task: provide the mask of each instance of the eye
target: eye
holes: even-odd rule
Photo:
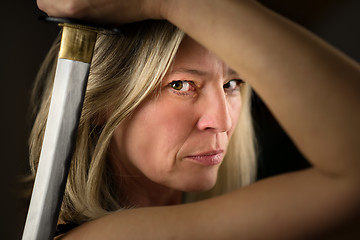
[[[239,79],[234,79],[229,81],[223,85],[223,88],[229,91],[231,91],[235,90],[240,89],[240,86],[243,82],[243,80]]]
[[[186,81],[176,80],[178,81],[173,81],[168,85],[172,88],[177,91],[181,92],[185,92],[190,91],[195,89],[191,86],[190,82]]]

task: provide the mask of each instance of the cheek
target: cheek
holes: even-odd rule
[[[241,99],[237,98],[235,99],[230,99],[229,102],[229,112],[232,122],[232,127],[230,133],[232,134],[239,120],[240,114],[242,107],[242,103]]]
[[[164,102],[159,99],[156,101],[150,101],[140,107],[134,114],[125,128],[125,133],[123,138],[127,154],[127,158],[139,169],[146,175],[151,175],[173,171],[176,166],[176,156],[178,151],[183,145],[191,131],[192,114],[188,114],[187,108],[183,105],[175,105],[168,101]]]

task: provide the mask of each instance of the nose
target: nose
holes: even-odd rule
[[[197,128],[200,130],[210,130],[216,132],[226,132],[230,130],[232,126],[232,120],[228,103],[223,89],[222,88],[220,92],[219,90],[216,94],[209,94],[204,96],[199,107],[199,111],[200,115],[197,124]]]

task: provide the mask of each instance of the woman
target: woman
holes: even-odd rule
[[[50,15],[56,16],[82,18],[104,22],[120,23],[151,18],[168,20],[223,60],[256,90],[303,154],[312,164],[311,168],[270,178],[225,195],[200,202],[168,207],[142,208],[123,211],[86,223],[69,233],[64,239],[110,239],[123,238],[142,239],[146,237],[153,239],[275,239],[355,239],[359,235],[358,228],[360,211],[359,138],[360,106],[360,72],[358,64],[308,32],[251,0],[229,1],[206,0],[192,1],[185,0],[179,1],[127,1],[103,0],[81,1],[72,0],[62,1],[43,0],[38,3],[41,8]]]
[[[127,26],[119,36],[106,32],[100,33],[94,55],[78,133],[77,142],[60,215],[60,223],[64,227],[72,226],[104,216],[114,211],[126,208],[179,204],[188,197],[187,201],[221,194],[248,184],[254,180],[255,163],[252,131],[249,107],[250,99],[250,88],[241,80],[240,76],[207,50],[172,25],[164,21],[149,21]],[[36,96],[42,95],[38,92],[45,89],[30,139],[30,152],[32,171],[36,172],[49,106],[54,65],[60,43],[56,41],[45,62],[38,78]],[[187,194],[183,196],[182,192],[203,192],[213,190],[202,194]],[[225,160],[217,181],[218,169]]]

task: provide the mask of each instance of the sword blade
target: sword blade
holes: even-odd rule
[[[76,134],[79,121],[86,88],[93,48],[95,44],[96,32],[87,30],[82,26],[81,28],[67,27],[64,26],[61,45],[54,82],[52,95],[44,137],[35,181],[23,235],[23,240],[45,240],[52,239],[54,234],[60,208],[66,183],[68,172],[76,139]]]

